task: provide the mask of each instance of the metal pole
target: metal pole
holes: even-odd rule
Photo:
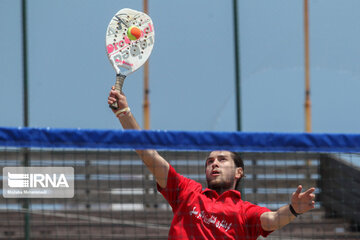
[[[236,117],[237,131],[242,131],[241,110],[241,87],[240,80],[241,82],[240,67],[239,41],[238,32],[238,13],[237,0],[233,0],[233,17],[234,35],[235,67],[235,84],[236,106]],[[243,184],[241,184],[240,187],[240,191],[242,199],[245,200],[246,198]]]
[[[308,4],[308,0],[304,0],[304,40],[305,60],[305,132],[310,132],[312,131],[311,118],[311,109],[310,90],[310,77],[309,50],[309,17],[308,10],[309,12]]]
[[[309,53],[309,9],[308,0],[304,0],[304,48],[305,54],[304,52],[305,64],[305,107],[305,132],[309,133],[312,131],[311,120],[311,109],[310,88],[310,74]],[[309,168],[311,164],[311,159],[307,159],[306,164]],[[306,175],[306,179],[310,179],[312,175],[308,172]]]
[[[144,67],[144,90],[143,111],[143,117],[144,127],[142,127],[146,130],[150,130],[150,112],[149,107],[150,109],[149,96],[149,59],[145,62]],[[148,14],[148,0],[143,0],[143,10],[145,14]],[[145,175],[145,180],[150,180],[150,174],[148,171]],[[146,189],[145,192],[146,196],[150,196],[150,189]],[[155,207],[156,209],[156,205],[149,206],[151,205],[146,203],[145,208]],[[157,191],[154,191],[154,195],[156,195]]]
[[[149,60],[147,60],[144,65],[144,94],[143,107],[144,125],[144,129],[150,129],[150,110],[149,91],[150,93],[149,86]],[[143,3],[144,13],[148,14],[148,2],[147,0],[143,0]]]
[[[27,27],[26,4],[26,0],[22,0],[22,31],[23,39],[22,43],[23,47],[23,123],[24,127],[28,127],[29,126],[28,105],[28,74],[27,53]]]
[[[27,52],[27,25],[26,4],[26,0],[22,0],[22,34],[23,40],[22,38],[23,52],[23,123],[24,127],[29,127],[28,94],[28,75]],[[24,199],[22,209],[24,213],[24,239],[29,240],[30,238],[30,224],[29,203],[29,199]],[[24,156],[23,162],[23,166],[29,166],[29,152],[27,148],[22,149],[24,150],[23,158]]]
[[[235,58],[235,84],[236,104],[236,113],[237,131],[242,131],[241,110],[241,85],[240,83],[241,79],[240,72],[239,47],[238,26],[238,19],[237,4],[237,0],[233,0],[233,16],[234,34],[234,38]]]

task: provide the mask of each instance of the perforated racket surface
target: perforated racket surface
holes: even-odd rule
[[[152,51],[155,39],[155,35],[153,23],[150,17],[144,13],[134,10],[128,8],[124,8],[117,12],[108,25],[106,33],[106,49],[107,55],[116,73],[116,78],[115,89],[121,93],[124,81],[127,76],[141,67],[148,59]],[[128,29],[133,26],[138,27],[141,31],[141,35],[139,39],[135,40],[130,40],[127,34]],[[116,102],[109,107],[117,109],[118,107]]]

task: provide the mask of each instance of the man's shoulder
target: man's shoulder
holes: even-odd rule
[[[240,204],[241,207],[245,210],[251,209],[264,208],[256,204],[252,203],[248,201],[241,200],[239,204]]]
[[[182,173],[177,172],[175,168],[170,165],[169,174],[168,178],[176,178],[178,182],[179,187],[183,189],[189,189],[193,191],[196,191],[201,192],[203,188],[201,183],[198,182],[188,177],[181,174]]]
[[[272,211],[266,207],[254,204],[250,202],[246,201],[242,201],[241,209],[242,209],[244,213],[252,215],[252,214],[259,215],[260,215],[265,212]]]

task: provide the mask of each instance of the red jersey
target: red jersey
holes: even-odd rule
[[[260,219],[261,214],[270,210],[264,207],[258,206],[242,200],[240,192],[234,190],[230,190],[225,192],[219,196],[214,190],[208,189],[202,190],[202,185],[177,173],[174,168],[170,165],[166,188],[161,188],[158,184],[158,189],[171,206],[174,214],[169,233],[169,239],[244,239],[249,240],[256,239],[261,235],[265,237],[272,232],[262,230]]]

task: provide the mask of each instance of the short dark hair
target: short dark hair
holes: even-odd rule
[[[245,172],[243,159],[242,158],[240,154],[236,152],[230,152],[233,160],[234,162],[236,167],[241,167],[243,170],[243,175],[240,179],[238,179],[235,186],[235,188],[237,191],[240,183],[241,178],[242,179],[242,177],[245,176],[244,172]]]

